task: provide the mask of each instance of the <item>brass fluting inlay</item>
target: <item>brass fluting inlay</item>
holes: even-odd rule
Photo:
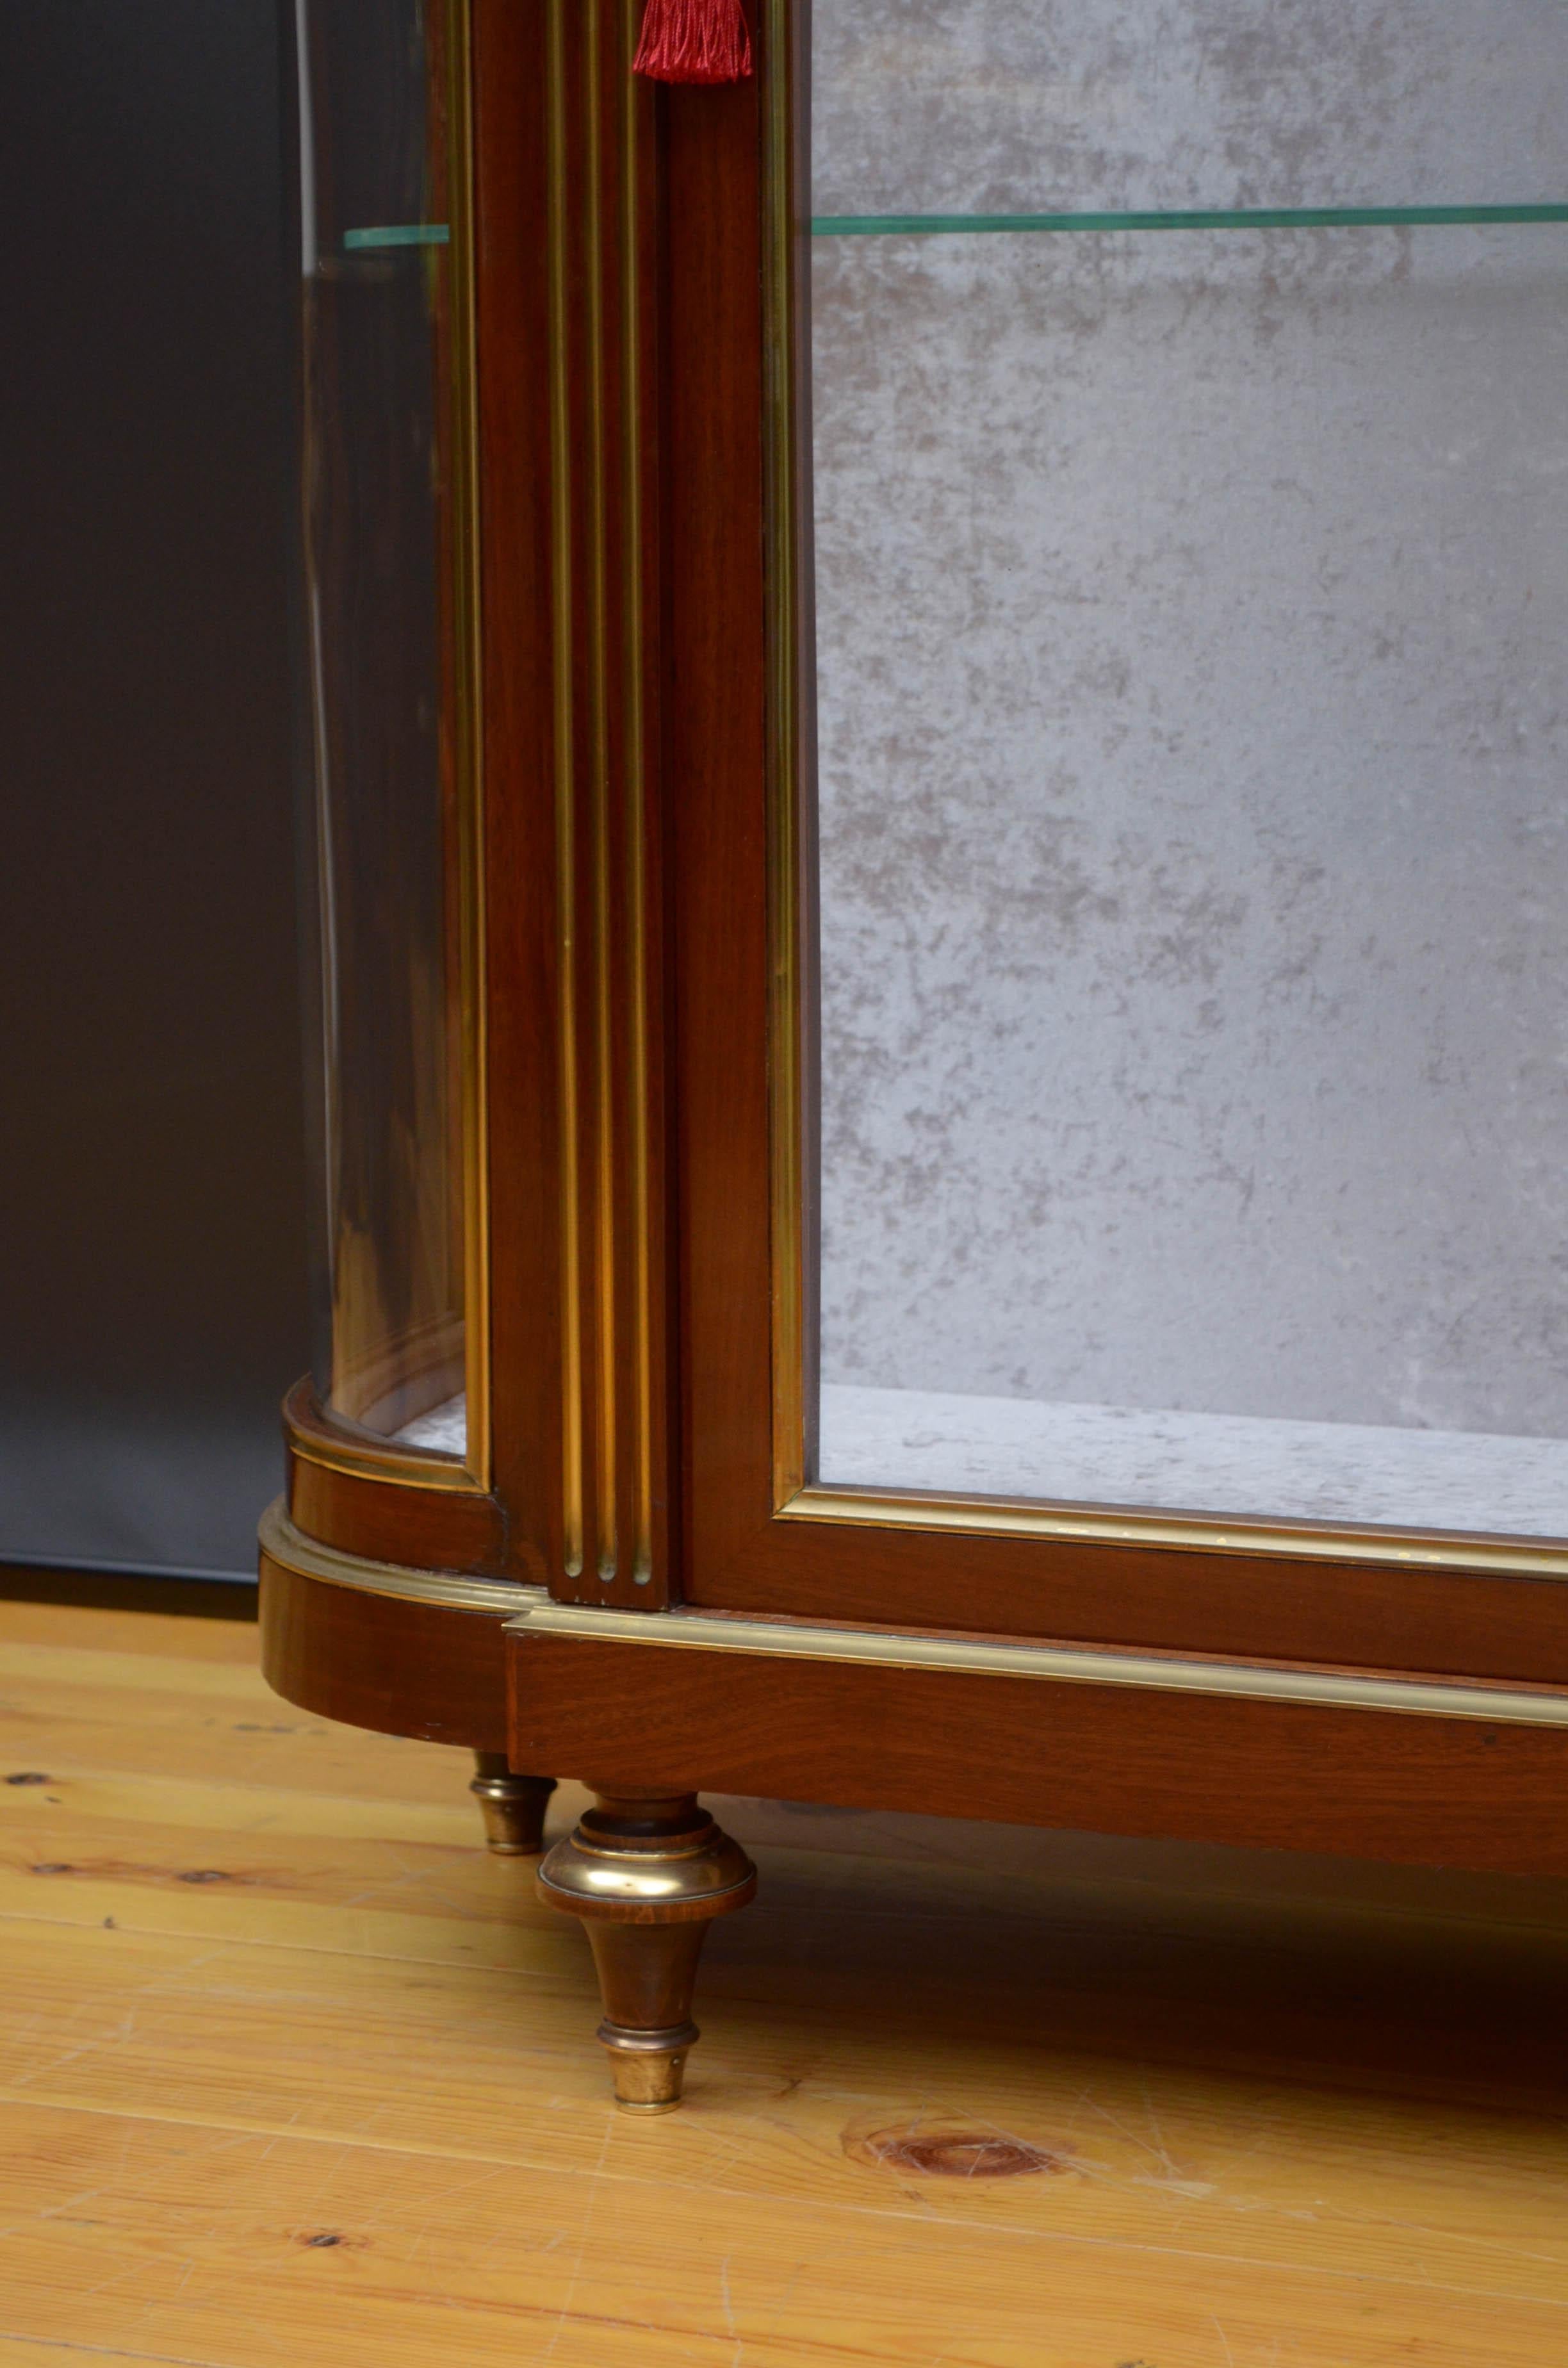
[[[570,359],[568,338],[568,206],[564,0],[550,0],[547,22],[550,360],[551,475],[553,682],[556,852],[556,948],[560,1130],[559,1163],[562,1258],[563,1564],[568,1575],[579,1576],[584,1561],[583,1289],[580,1210],[578,1057],[575,916],[576,862],[573,695],[573,591]]]
[[[590,786],[591,947],[593,992],[593,1228],[596,1327],[594,1523],[597,1576],[607,1584],[616,1577],[619,1554],[616,1357],[617,1339],[613,927],[609,805],[609,713],[607,534],[604,263],[601,183],[603,162],[598,108],[601,71],[598,6],[584,10],[585,213],[588,417],[587,443],[589,644],[591,695]]]
[[[627,520],[625,580],[626,822],[629,866],[629,945],[631,987],[630,1027],[630,1146],[632,1194],[634,1432],[632,1577],[645,1586],[653,1576],[654,1383],[653,1367],[651,1127],[648,998],[652,991],[646,923],[645,766],[643,673],[642,392],[642,304],[641,258],[640,159],[651,100],[630,73],[622,75],[624,107],[621,262],[624,417],[623,461]],[[640,28],[641,0],[624,0],[622,22],[626,56],[633,55]]]

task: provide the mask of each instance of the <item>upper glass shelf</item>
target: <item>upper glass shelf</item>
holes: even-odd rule
[[[1176,231],[1246,231],[1387,227],[1399,228],[1568,223],[1568,203],[1528,203],[1513,205],[1457,205],[981,213],[927,213],[813,216],[810,229],[815,237],[1047,233],[1051,233]],[[364,234],[359,243],[370,244],[370,234]]]
[[[412,222],[348,229],[344,233],[344,248],[349,252],[415,246],[446,246],[449,242],[449,225],[444,222]]]
[[[1333,221],[1559,221],[1568,187],[1568,49],[1562,0],[1325,0],[1325,6],[1263,7],[1235,0],[812,0],[812,208],[823,235],[922,229],[1329,227]]]

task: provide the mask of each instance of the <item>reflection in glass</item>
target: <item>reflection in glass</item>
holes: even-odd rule
[[[438,1452],[462,1454],[464,1354],[459,851],[462,781],[456,706],[459,674],[448,133],[442,11],[415,0],[300,0],[305,274],[307,620],[315,738],[315,827],[322,1042],[319,1102],[325,1196],[316,1368],[321,1402],[346,1423]]]
[[[1332,12],[1098,0],[815,0],[812,15],[812,441],[822,1001],[820,1479],[1243,1516],[1568,1535],[1568,821],[1563,794],[1568,452],[1568,11],[1540,0],[1348,0]],[[1432,209],[1536,209],[1526,220],[1224,229],[1105,227],[1105,215],[1151,210]],[[1092,230],[997,230],[995,216],[1095,215]],[[968,216],[973,230],[888,230],[887,217]]]

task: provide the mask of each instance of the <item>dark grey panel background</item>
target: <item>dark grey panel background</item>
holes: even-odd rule
[[[293,551],[290,242],[285,242],[276,0],[0,0],[0,173],[6,188],[6,357],[0,374],[0,702],[5,860],[0,865],[0,1560],[253,1575],[255,1519],[280,1480],[277,1400],[309,1359],[295,930],[288,604]]]

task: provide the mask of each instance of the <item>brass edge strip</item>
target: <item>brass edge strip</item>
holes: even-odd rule
[[[800,870],[801,856],[799,709],[796,347],[792,136],[791,28],[788,0],[767,0],[761,65],[765,469],[767,866],[772,1463],[775,1503],[788,1502],[805,1481],[805,1292],[802,1163],[804,1155]]]
[[[569,1576],[579,1576],[584,1559],[583,1364],[575,907],[574,755],[573,727],[573,579],[567,235],[568,232],[564,0],[551,0],[547,18],[550,371],[556,871],[556,922],[562,1250],[563,1563]]]
[[[642,465],[642,386],[643,316],[640,176],[646,115],[652,97],[629,69],[641,26],[642,0],[623,0],[623,55],[617,61],[623,89],[621,248],[623,436],[622,460],[626,517],[625,619],[625,808],[628,847],[630,1011],[630,1146],[632,1204],[633,1476],[631,1571],[635,1584],[648,1585],[653,1574],[653,1396],[652,1292],[649,1002],[651,993],[645,903],[647,891],[643,583],[644,502]]]
[[[602,1583],[615,1579],[619,1555],[617,1428],[616,1122],[614,1051],[614,915],[612,911],[606,456],[605,315],[602,186],[600,6],[593,0],[584,12],[584,214],[587,407],[588,671],[591,689],[591,829],[593,1039],[593,1243],[596,1322],[595,1567]]]
[[[772,1307],[772,1455],[776,1513],[788,1520],[1022,1538],[1074,1540],[1155,1548],[1568,1579],[1568,1546],[1405,1531],[1320,1528],[1264,1520],[1226,1522],[1153,1512],[836,1489],[807,1483],[805,1471],[807,1308],[803,1239],[801,1003],[805,989],[801,937],[801,797],[797,638],[801,598],[794,371],[796,234],[792,175],[791,0],[766,0],[763,70],[763,224],[768,548],[768,757],[770,1190]]]
[[[334,1473],[381,1484],[471,1496],[486,1493],[474,1474],[454,1460],[424,1456],[416,1450],[402,1450],[389,1443],[386,1450],[322,1440],[299,1431],[291,1424],[287,1427],[287,1445],[292,1459]]]
[[[1014,1537],[1062,1538],[1155,1548],[1526,1576],[1554,1580],[1568,1578],[1568,1549],[1558,1543],[1478,1538],[1466,1535],[1283,1526],[1262,1521],[1210,1521],[1126,1510],[971,1498],[891,1495],[809,1486],[778,1508],[779,1519]]]
[[[998,1676],[1301,1705],[1432,1716],[1508,1725],[1568,1727],[1568,1695],[1425,1680],[1355,1676],[1272,1667],[1168,1659],[1152,1655],[1025,1644],[1007,1644],[737,1619],[681,1611],[654,1615],[557,1603],[540,1594],[508,1623],[508,1634],[563,1635],[590,1640],[922,1670]]]
[[[534,1586],[381,1563],[343,1553],[309,1537],[291,1522],[280,1497],[267,1508],[257,1528],[261,1553],[282,1567],[300,1576],[364,1592],[470,1611],[512,1614],[549,1600],[545,1589]]]
[[[473,67],[471,0],[448,0],[448,72],[453,336],[454,485],[458,518],[455,594],[459,808],[460,1004],[461,1016],[460,1094],[463,1172],[466,1426],[465,1466],[473,1486],[487,1492],[492,1477],[490,1342],[486,971],[483,849],[484,794],[482,716],[478,379],[475,276]]]

